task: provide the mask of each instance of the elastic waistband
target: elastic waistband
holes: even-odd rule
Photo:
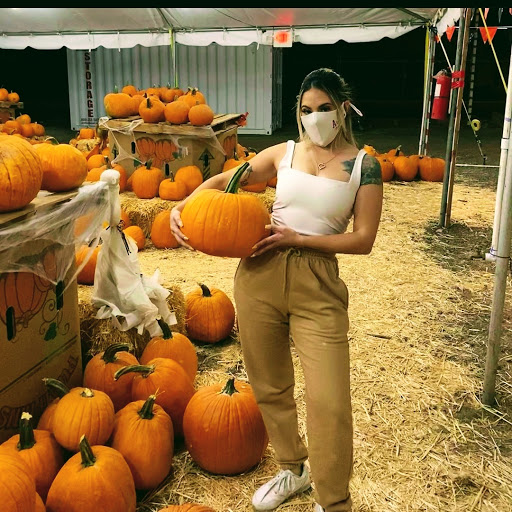
[[[331,260],[336,260],[335,253],[328,253],[309,248],[295,247],[284,247],[276,249],[276,252],[289,255],[313,257]]]

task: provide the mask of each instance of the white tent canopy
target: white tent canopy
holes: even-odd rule
[[[330,44],[342,40],[349,42],[367,42],[380,40],[384,37],[395,38],[427,23],[436,25],[440,35],[459,19],[460,8],[226,8],[15,8],[0,8],[0,49],[23,49],[27,47],[38,49],[57,49],[63,47],[86,50],[102,46],[106,48],[129,48],[139,45],[147,47],[169,45],[171,30],[177,43],[194,46],[206,46],[212,43],[228,46],[244,46],[254,43],[272,45],[274,30],[289,28],[293,30],[293,41],[308,44]]]

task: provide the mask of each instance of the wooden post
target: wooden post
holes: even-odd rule
[[[421,128],[418,155],[424,155],[427,153],[430,121],[430,117],[432,101],[433,79],[433,72],[434,68],[436,44],[433,31],[428,25],[426,39],[428,46],[428,52],[426,52],[424,92],[423,103],[422,123]]]

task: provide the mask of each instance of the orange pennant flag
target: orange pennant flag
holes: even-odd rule
[[[486,28],[485,27],[480,27],[480,30],[481,34],[484,44],[486,43],[488,39],[487,34],[488,31],[491,42],[492,41],[497,31],[497,27],[488,27],[486,32]]]
[[[455,25],[451,27],[448,27],[446,30],[446,34],[449,42],[451,42],[454,32],[456,28]]]

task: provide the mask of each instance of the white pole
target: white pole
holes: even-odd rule
[[[425,155],[427,151],[428,137],[429,133],[430,117],[433,82],[433,75],[435,55],[435,48],[436,44],[433,31],[427,26],[428,52],[426,56],[427,61],[425,64],[424,89],[423,106],[422,121],[420,134],[418,155]]]
[[[505,177],[505,172],[509,148],[509,143],[511,127],[512,101],[512,46],[511,48],[508,82],[502,138],[501,143],[500,165],[496,194],[495,211],[493,227],[492,243],[489,253],[486,254],[486,260],[493,260],[494,262],[498,244],[503,196],[503,192]]]
[[[506,134],[508,144],[505,151],[503,139],[502,144],[501,160],[505,159],[505,167],[500,169],[500,176],[502,184],[502,197],[499,203],[500,210],[497,245],[495,255],[496,263],[494,289],[487,347],[482,402],[487,405],[494,405],[495,399],[495,393],[496,377],[500,353],[500,345],[507,278],[510,263],[512,220],[512,140],[510,136],[510,119],[512,115],[512,103],[509,92],[507,98],[504,125],[504,139]],[[509,71],[508,92],[512,87],[512,64]],[[511,50],[511,65],[512,63],[512,48]]]

